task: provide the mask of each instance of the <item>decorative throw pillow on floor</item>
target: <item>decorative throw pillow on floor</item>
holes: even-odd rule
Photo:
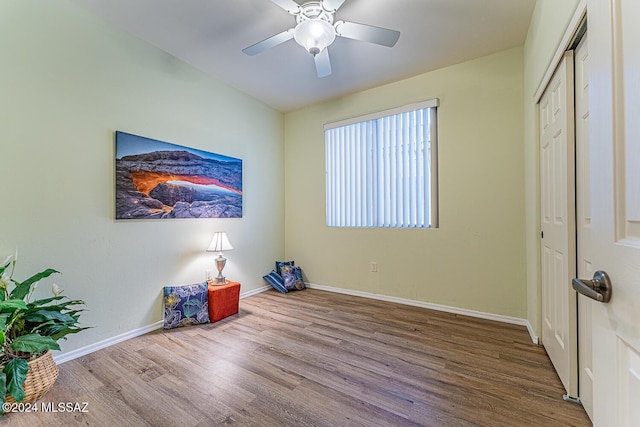
[[[282,267],[287,266],[294,266],[295,264],[296,263],[292,260],[290,261],[276,261],[275,264],[275,270],[278,275],[282,276],[282,270],[281,272]]]
[[[164,287],[164,329],[170,329],[178,327],[196,324],[210,323],[208,305],[208,287],[207,283],[200,283],[191,285],[177,286],[170,286]]]
[[[302,271],[300,267],[294,266],[282,266],[281,270],[285,288],[288,290],[301,290],[306,288],[305,284],[302,277]]]
[[[274,270],[273,270],[268,274],[264,276],[263,275],[263,279],[269,283],[273,288],[282,293],[285,294],[288,292],[284,284],[283,278]]]

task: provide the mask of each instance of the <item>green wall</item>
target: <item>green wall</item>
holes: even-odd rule
[[[161,290],[164,285],[203,282],[206,269],[212,269],[214,254],[205,252],[214,231],[225,230],[236,249],[227,254],[226,276],[242,282],[242,293],[264,286],[261,277],[284,252],[283,139],[283,114],[207,76],[175,58],[103,22],[67,0],[46,1],[2,0],[0,4],[0,119],[3,127],[0,136],[2,199],[0,211],[0,258],[19,250],[17,280],[50,266],[64,272],[54,280],[71,297],[85,300],[89,311],[83,316],[83,323],[94,327],[63,342],[63,350],[71,350],[153,324],[162,319]],[[238,219],[114,221],[114,130],[118,130],[244,159],[244,218]],[[50,296],[50,280],[38,287],[39,296]]]
[[[285,117],[285,134],[286,256],[302,266],[310,283],[521,318],[526,318],[526,272],[525,268],[523,142],[523,48],[509,50],[289,113]],[[324,123],[416,102],[439,97],[438,124],[439,135],[440,229],[374,229],[330,228],[325,225]],[[378,273],[370,272],[371,261],[378,262]]]
[[[524,48],[524,128],[525,160],[524,165],[526,198],[525,202],[526,210],[527,311],[527,317],[538,337],[541,332],[541,296],[540,273],[540,214],[539,191],[539,146],[538,113],[536,101],[534,97],[557,49],[567,27],[579,3],[579,0],[537,0]]]

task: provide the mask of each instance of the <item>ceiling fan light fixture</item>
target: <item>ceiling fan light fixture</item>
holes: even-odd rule
[[[321,52],[327,47],[333,43],[336,37],[336,33],[334,27],[327,21],[317,18],[312,18],[301,22],[294,28],[294,38],[297,43],[303,47],[310,53],[315,56]]]

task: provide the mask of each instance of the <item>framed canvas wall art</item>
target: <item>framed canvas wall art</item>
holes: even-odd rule
[[[123,132],[116,131],[116,219],[210,218],[242,218],[242,159],[235,158],[181,146]]]

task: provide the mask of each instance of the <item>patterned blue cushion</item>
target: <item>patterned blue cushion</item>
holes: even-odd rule
[[[302,271],[300,267],[292,266],[283,266],[281,272],[282,270],[282,276],[284,283],[285,288],[288,290],[301,290],[306,288],[305,284],[302,277]]]
[[[272,270],[268,275],[264,276],[263,275],[264,280],[268,282],[275,289],[284,294],[288,292],[284,285],[284,281],[280,275],[275,272],[277,271]]]
[[[276,261],[275,264],[276,269],[275,270],[278,275],[282,276],[282,272],[281,270],[283,266],[293,266],[295,265],[294,261]]]
[[[169,329],[196,324],[209,323],[208,296],[208,287],[207,283],[201,283],[192,285],[178,286],[170,286],[164,287],[164,322],[163,329]]]

